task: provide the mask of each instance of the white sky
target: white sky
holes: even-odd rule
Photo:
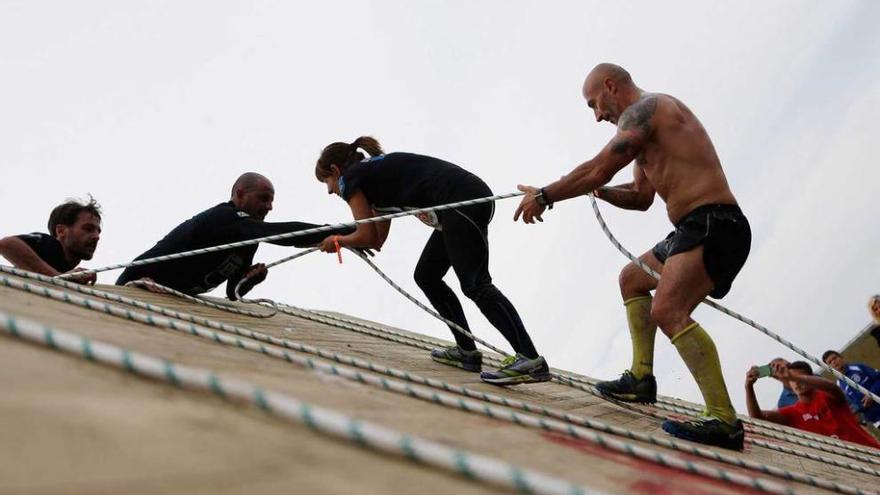
[[[179,222],[228,198],[231,183],[242,171],[258,171],[273,179],[278,195],[268,220],[349,221],[348,207],[314,179],[313,165],[323,145],[365,134],[377,136],[387,150],[425,153],[452,161],[480,175],[498,193],[512,191],[519,182],[543,186],[591,156],[612,136],[613,126],[595,123],[579,92],[584,75],[597,62],[610,61],[627,67],[642,88],[677,95],[699,116],[712,136],[733,189],[753,226],[753,254],[724,302],[815,353],[846,343],[867,321],[866,300],[879,289],[877,198],[880,173],[869,152],[880,109],[880,37],[876,27],[880,3],[870,1],[606,2],[449,1],[201,2],[53,2],[1,0],[0,13],[0,235],[44,230],[49,210],[66,198],[91,193],[104,205],[104,234],[91,267],[125,261],[143,252]],[[630,345],[616,278],[625,261],[603,237],[585,199],[560,203],[539,227],[512,223],[515,199],[499,204],[491,230],[492,270],[496,283],[518,308],[538,347],[552,365],[604,378],[616,376],[630,363]],[[447,338],[448,330],[401,297],[352,256],[340,267],[333,256],[316,254],[275,269],[255,293],[302,306],[331,309]],[[695,314],[716,340],[733,401],[743,411],[743,377],[748,366],[795,355],[756,331],[706,308]],[[395,280],[422,297],[410,276],[430,230],[414,219],[395,221],[388,243],[376,260]],[[646,214],[602,208],[613,230],[631,251],[644,252],[671,230],[661,200]],[[660,392],[699,401],[697,387],[667,339],[659,337],[655,362]],[[462,299],[472,326],[479,335],[501,345],[503,340],[468,300]],[[779,385],[761,382],[758,388],[765,409],[774,405]],[[256,260],[273,261],[291,251],[264,245]],[[99,282],[112,283],[119,272],[100,274]],[[614,182],[629,181],[629,167]]]

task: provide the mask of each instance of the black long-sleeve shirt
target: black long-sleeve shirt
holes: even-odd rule
[[[154,246],[136,258],[138,260],[251,239],[313,228],[320,225],[301,222],[266,222],[252,217],[231,202],[220,204],[202,212],[177,226]],[[158,283],[191,295],[201,294],[212,290],[225,281],[227,282],[226,292],[229,299],[235,299],[234,288],[251,266],[258,244],[203,254],[173,260],[126,268],[115,283],[122,286],[130,281],[148,277]],[[307,247],[317,244],[329,235],[350,233],[352,229],[340,230],[302,236],[271,242],[276,245]]]
[[[54,269],[62,273],[67,272],[75,268],[78,263],[71,263],[65,258],[62,246],[58,239],[48,234],[35,232],[36,233],[17,235],[16,237],[26,243],[34,252],[37,256]]]

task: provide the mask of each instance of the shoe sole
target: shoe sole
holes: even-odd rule
[[[604,397],[624,402],[630,403],[649,404],[653,404],[657,401],[656,397],[649,397],[639,396],[636,394],[618,394],[605,391],[598,387],[595,389]]]
[[[537,383],[549,381],[553,378],[550,373],[536,373],[517,376],[496,377],[489,378],[481,376],[480,379],[485,382],[495,385],[514,385],[532,383]]]
[[[709,441],[696,435],[692,434],[686,430],[679,430],[669,431],[674,428],[675,428],[664,423],[662,427],[664,431],[674,437],[705,445],[717,447],[731,450],[740,451],[744,450],[744,442],[742,437],[738,441],[731,441],[727,442],[723,441]]]
[[[446,365],[455,367],[471,372],[481,372],[481,365],[468,365],[459,361],[445,359],[436,357],[432,355],[431,358],[434,361]]]

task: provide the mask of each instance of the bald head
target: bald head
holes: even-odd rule
[[[270,180],[261,174],[251,172],[247,172],[238,177],[233,185],[231,195],[231,200],[235,206],[246,212],[250,215],[261,220],[265,217],[272,208],[272,204],[274,200],[274,188]]]
[[[261,174],[253,172],[246,172],[237,178],[232,187],[232,197],[236,196],[236,191],[241,190],[247,192],[256,188],[261,185],[267,185],[271,188],[273,187],[271,181]]]
[[[607,81],[611,81],[620,87],[634,85],[633,81],[629,72],[619,65],[608,63],[600,63],[591,70],[584,83],[584,93],[586,94],[588,87],[592,88],[598,85],[603,85]]]
[[[583,84],[582,93],[588,105],[594,112],[597,122],[606,121],[616,124],[622,112],[630,105],[639,98],[641,91],[634,83],[628,71],[618,65],[609,63],[600,63],[589,72]]]

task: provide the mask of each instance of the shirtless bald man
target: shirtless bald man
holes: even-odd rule
[[[710,137],[694,114],[680,100],[665,94],[645,92],[634,84],[627,70],[612,64],[599,64],[588,74],[582,92],[598,122],[607,121],[618,127],[615,137],[593,158],[545,188],[518,186],[525,194],[514,216],[515,222],[521,215],[525,223],[543,220],[541,214],[556,202],[594,192],[596,196],[620,208],[647,211],[657,193],[666,203],[668,216],[676,230],[639,258],[662,275],[659,283],[631,262],[622,269],[619,280],[633,345],[633,365],[617,380],[597,383],[600,393],[618,400],[649,403],[656,402],[656,383],[652,372],[655,333],[658,325],[671,340],[694,377],[706,403],[706,413],[698,419],[684,422],[666,420],[662,428],[676,437],[736,450],[743,450],[743,428],[731,404],[723,378],[716,348],[708,333],[689,316],[704,297],[723,298],[748,257],[751,240],[750,227],[731,192]],[[633,182],[604,188],[615,174],[635,159]]]

